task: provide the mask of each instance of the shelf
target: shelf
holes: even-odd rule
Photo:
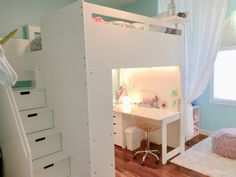
[[[194,123],[194,124],[199,122],[199,120],[195,120]]]
[[[165,16],[167,17],[158,18],[158,21],[159,19],[162,23],[169,24],[177,25],[180,24],[186,24],[184,23],[188,22],[188,18],[184,18],[176,16]]]

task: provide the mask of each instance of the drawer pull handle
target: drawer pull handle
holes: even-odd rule
[[[46,169],[54,166],[54,164],[52,164],[45,166],[44,169]]]
[[[38,142],[43,141],[47,138],[43,137],[42,138],[36,139],[35,142]]]
[[[116,125],[116,123],[113,123],[113,125]]]
[[[117,116],[113,115],[113,119],[114,118]]]
[[[19,95],[29,95],[30,93],[30,91],[24,91],[19,93],[21,94]]]
[[[35,113],[32,113],[34,114],[28,114],[28,118],[33,117],[35,117],[39,114]]]
[[[116,132],[113,133],[116,135]]]

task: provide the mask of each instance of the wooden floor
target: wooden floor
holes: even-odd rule
[[[155,160],[153,157],[149,157],[146,161],[144,166],[140,165],[141,157],[141,155],[139,156],[135,159],[133,159],[133,152],[129,151],[130,150],[119,148],[121,147],[116,146],[115,149],[115,157],[116,173],[116,177],[205,177],[207,176],[198,173],[179,166],[173,164],[169,162],[165,165],[162,165],[160,161],[158,164],[155,164]],[[186,148],[188,148],[200,141],[206,138],[206,136],[202,135],[200,135],[195,138],[189,142],[187,143]],[[160,150],[162,148],[161,147],[157,145],[151,144],[151,148]]]

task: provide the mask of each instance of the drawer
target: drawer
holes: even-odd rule
[[[46,165],[41,168],[34,169],[33,173],[34,177],[69,177],[70,175],[70,162],[69,158],[65,158],[67,159],[63,159],[54,163],[51,163]]]
[[[118,125],[113,125],[113,128],[114,132],[120,133],[121,131],[122,133],[122,127]]]
[[[118,132],[114,131],[114,144],[119,145],[117,146],[122,146],[122,137],[120,132]]]
[[[26,133],[27,134],[28,134],[39,131],[47,129],[53,128],[54,124],[53,118],[53,114],[52,110],[46,109],[32,109],[34,110],[21,111],[20,114]]]
[[[31,89],[27,90],[15,90],[14,93],[15,98],[19,111],[24,110],[36,108],[39,108],[46,107],[45,94],[45,90],[43,89]]]
[[[113,118],[121,118],[122,116],[122,114],[117,112],[114,112],[113,110]]]
[[[32,156],[32,160],[34,160],[48,155],[53,153],[61,151],[62,147],[61,142],[61,133],[54,130],[48,130],[28,135],[29,144],[31,149]]]
[[[121,114],[114,112],[113,113],[113,124],[120,125],[122,124],[122,114]]]

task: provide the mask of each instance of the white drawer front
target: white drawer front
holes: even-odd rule
[[[41,157],[43,157],[50,154],[61,151],[61,134],[59,133],[55,134],[54,134],[44,137],[38,137],[32,140],[29,140],[29,144],[31,149],[32,157],[33,160],[37,159]]]
[[[14,91],[14,94],[15,98],[19,111],[24,110],[36,108],[39,108],[46,107],[45,94],[45,90],[41,89],[43,90],[30,90],[18,91]]]
[[[42,168],[36,169],[33,171],[34,177],[69,177],[70,175],[70,167],[69,158],[62,160],[52,164],[49,164],[45,166]]]
[[[121,127],[122,121],[122,115],[118,113],[113,112],[113,123],[117,124],[115,125],[120,125]]]
[[[114,132],[114,144],[119,146],[121,147],[125,146],[123,144],[122,133],[120,132]]]
[[[21,111],[20,114],[21,117],[23,122],[26,133],[27,134],[43,130],[51,128],[53,128],[54,124],[53,118],[53,114],[51,110],[41,109],[36,109],[32,110],[26,111]]]

